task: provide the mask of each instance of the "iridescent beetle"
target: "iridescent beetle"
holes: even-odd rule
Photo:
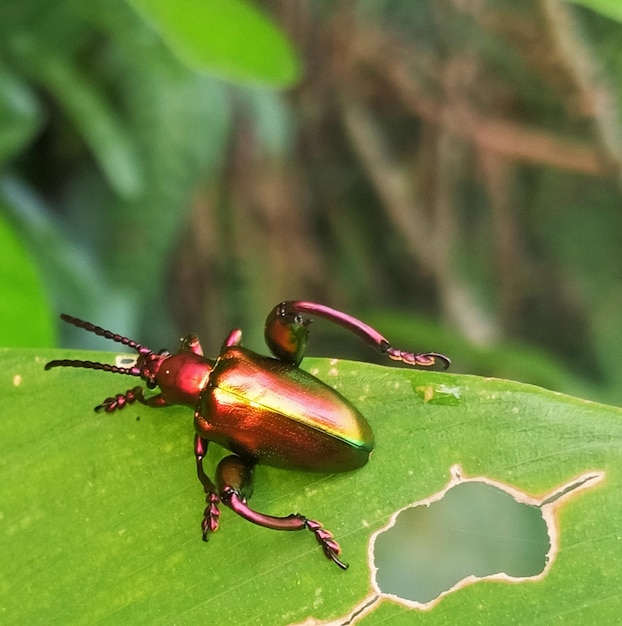
[[[365,342],[391,358],[411,365],[432,366],[438,359],[446,369],[451,361],[439,353],[411,353],[396,349],[379,333],[356,318],[317,303],[289,300],[276,306],[265,321],[265,339],[275,358],[261,356],[241,346],[242,330],[233,330],[226,339],[216,360],[205,358],[197,335],[185,336],[178,352],[173,354],[163,350],[156,353],[132,340],[68,315],[60,316],[64,321],[137,350],[138,356],[135,366],[127,368],[81,360],[53,360],[46,364],[45,369],[62,366],[94,369],[140,377],[149,389],[160,388],[157,395],[145,397],[140,386],[104,400],[95,410],[114,411],[136,401],[154,408],[180,404],[193,408],[195,429],[194,451],[198,476],[207,497],[202,524],[203,540],[218,528],[221,502],[246,520],[270,529],[291,531],[307,529],[311,531],[327,557],[344,570],[348,567],[339,557],[341,549],[331,533],[317,521],[296,513],[283,517],[267,515],[254,510],[247,503],[253,492],[253,473],[256,463],[288,469],[331,473],[351,471],[365,465],[374,446],[373,434],[366,420],[348,400],[335,390],[298,367],[306,350],[311,319],[306,315],[319,316],[350,330]],[[210,440],[234,453],[218,462],[215,484],[204,472],[203,461]]]

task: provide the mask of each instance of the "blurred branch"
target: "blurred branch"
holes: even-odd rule
[[[565,72],[574,80],[583,108],[593,116],[596,131],[600,145],[611,164],[615,169],[618,180],[622,183],[622,129],[618,118],[619,107],[611,87],[599,78],[594,55],[585,39],[579,35],[577,26],[573,17],[574,8],[558,0],[540,0],[542,12],[550,32],[551,38],[558,50],[558,55],[564,65]]]
[[[350,52],[352,64],[359,63],[372,68],[387,82],[391,84],[406,109],[429,122],[443,126],[452,132],[486,149],[507,157],[595,175],[605,175],[610,171],[611,165],[601,152],[589,142],[562,136],[543,128],[534,128],[522,123],[494,116],[488,110],[483,115],[464,99],[448,99],[438,80],[444,73],[442,62],[429,53],[422,55],[415,45],[406,46],[389,33],[369,26],[364,36],[354,37]]]
[[[446,132],[437,143],[439,152],[437,167],[440,172],[433,211],[423,205],[416,190],[417,182],[413,172],[405,171],[392,157],[372,116],[358,101],[341,98],[341,107],[344,123],[351,141],[388,213],[414,260],[433,276],[438,288],[443,312],[449,322],[465,336],[478,343],[487,343],[495,337],[497,330],[475,301],[466,284],[462,283],[452,266],[452,246],[458,225],[457,211],[453,196],[458,186],[450,182],[462,168],[452,166],[456,154],[455,137]]]
[[[428,273],[437,274],[436,238],[433,233],[433,224],[412,187],[412,175],[403,171],[391,156],[380,129],[373,119],[373,115],[359,100],[342,97],[340,102],[343,121],[353,146],[385,207],[407,244],[411,253]]]
[[[499,287],[498,297],[500,314],[500,326],[512,333],[515,313],[520,307],[525,291],[525,267],[523,262],[521,246],[522,239],[519,221],[516,216],[513,195],[507,191],[513,188],[515,168],[511,162],[490,151],[482,150],[479,155],[479,162],[483,175],[484,183],[490,199],[492,222],[492,244],[494,248],[495,266],[494,271]]]

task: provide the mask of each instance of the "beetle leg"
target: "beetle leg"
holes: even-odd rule
[[[121,394],[117,394],[116,396],[107,398],[99,405],[94,408],[96,412],[103,410],[110,413],[116,410],[123,409],[126,405],[131,404],[137,401],[145,405],[156,408],[158,407],[169,406],[160,394],[147,398],[144,397],[143,387],[137,386]]]
[[[312,320],[304,317],[296,309],[293,302],[282,302],[273,309],[268,316],[265,323],[264,334],[265,340],[272,353],[282,361],[298,366],[302,360],[308,343],[309,332],[308,327]]]
[[[242,329],[233,329],[229,334],[223,343],[221,348],[221,352],[228,348],[228,347],[241,345],[242,335]]]
[[[312,532],[327,558],[331,560],[342,569],[347,569],[348,565],[338,558],[341,551],[339,544],[334,540],[332,533],[322,527],[318,521],[309,519],[300,514],[291,514],[285,517],[277,517],[260,513],[249,507],[247,500],[252,496],[254,463],[246,461],[237,455],[230,455],[221,460],[217,467],[216,476],[221,502],[245,519],[253,523],[270,529],[288,531],[302,530],[306,529]]]
[[[206,474],[203,467],[203,460],[207,450],[209,442],[195,433],[194,444],[194,451],[198,478],[203,486],[206,498],[206,507],[203,514],[203,519],[201,524],[203,541],[207,541],[209,533],[215,532],[218,528],[220,512],[218,505],[220,500],[216,487],[209,477]]]
[[[268,316],[265,326],[265,339],[271,351],[281,360],[297,365],[302,361],[308,340],[308,329],[311,319],[304,315],[314,315],[335,323],[352,332],[368,345],[387,355],[392,359],[401,361],[408,365],[433,366],[438,359],[446,370],[451,361],[440,353],[416,353],[403,351],[393,347],[388,340],[374,329],[361,321],[347,314],[317,303],[300,301],[285,301],[276,306]]]
[[[203,350],[197,335],[195,334],[190,334],[181,339],[180,352],[184,352],[193,353],[203,357]]]

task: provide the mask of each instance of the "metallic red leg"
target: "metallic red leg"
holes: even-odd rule
[[[295,531],[307,529],[312,532],[327,558],[331,560],[342,569],[347,569],[348,565],[338,558],[341,551],[339,544],[334,540],[332,533],[322,527],[318,521],[309,519],[300,514],[291,514],[285,517],[277,517],[258,512],[250,508],[247,503],[247,498],[251,497],[253,486],[253,464],[246,462],[239,456],[231,455],[223,459],[218,465],[216,478],[221,502],[245,519],[260,526],[274,530]]]
[[[307,345],[309,332],[308,327],[312,320],[304,315],[317,316],[337,324],[357,335],[363,342],[394,359],[410,365],[433,366],[437,360],[441,361],[445,370],[450,364],[450,360],[442,354],[432,352],[426,353],[416,353],[403,351],[393,347],[388,340],[374,329],[356,318],[318,303],[299,301],[285,301],[276,306],[268,316],[265,326],[265,339],[273,354],[282,360],[297,365],[301,362]]]
[[[118,394],[114,397],[107,398],[99,405],[94,408],[96,412],[103,410],[107,412],[123,409],[126,405],[131,404],[137,401],[147,406],[155,408],[169,406],[167,402],[162,398],[161,393],[145,399],[142,387],[136,386],[122,394]]]
[[[209,442],[198,435],[195,435],[194,442],[194,452],[196,460],[197,475],[204,489],[206,498],[206,507],[203,513],[203,519],[201,524],[202,532],[202,537],[204,541],[208,541],[208,535],[218,529],[220,512],[218,505],[220,501],[216,487],[209,477],[206,474],[203,467],[203,460],[207,450]]]

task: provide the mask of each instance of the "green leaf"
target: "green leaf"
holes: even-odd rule
[[[123,197],[133,197],[139,193],[143,185],[142,165],[134,145],[125,128],[120,115],[108,101],[105,93],[98,85],[81,71],[71,59],[47,50],[44,46],[35,45],[31,47],[23,45],[22,56],[28,61],[28,72],[56,98],[69,118],[80,132],[112,188]]]
[[[0,164],[4,164],[12,156],[22,150],[39,128],[42,118],[40,108],[33,91],[16,75],[0,64]]]
[[[118,294],[110,286],[106,285],[88,253],[82,248],[71,243],[54,217],[52,207],[31,188],[25,180],[7,173],[0,178],[0,195],[2,202],[0,209],[10,216],[10,221],[16,224],[23,239],[28,242],[28,249],[37,251],[37,264],[44,285],[53,285],[53,290],[46,294],[56,303],[73,310],[80,305],[85,315],[87,310],[104,312],[107,307],[114,307],[119,300]],[[53,326],[51,308],[33,297],[31,306],[51,333]],[[26,274],[28,265],[16,260],[18,274]],[[56,341],[36,342],[19,345],[28,346],[56,345]],[[21,320],[25,320],[25,312],[19,307],[14,307]],[[21,288],[29,284],[22,277]]]
[[[0,612],[5,623],[88,624],[286,624],[345,616],[369,595],[368,542],[399,508],[435,494],[448,483],[450,468],[458,463],[468,476],[483,476],[540,497],[587,472],[605,472],[605,480],[566,501],[556,521],[561,549],[545,577],[535,583],[479,582],[447,595],[432,610],[423,612],[380,600],[362,623],[425,624],[465,623],[496,624],[554,623],[569,617],[574,623],[616,624],[621,606],[618,578],[622,547],[620,540],[622,411],[514,382],[340,361],[306,359],[305,367],[339,389],[359,407],[374,429],[377,445],[368,465],[356,472],[325,476],[258,467],[252,505],[275,516],[298,511],[322,521],[338,540],[351,569],[344,573],[325,559],[310,533],[280,533],[251,525],[223,507],[220,530],[205,544],[200,541],[199,524],[204,504],[192,457],[192,409],[180,407],[156,410],[133,405],[116,414],[93,414],[92,407],[108,396],[134,385],[129,379],[86,370],[60,369],[43,372],[43,363],[52,358],[83,358],[114,362],[108,353],[0,350],[0,555]],[[206,461],[210,473],[223,451],[213,445]]]
[[[295,82],[299,74],[299,65],[293,50],[284,36],[265,16],[249,4],[240,0],[180,0],[173,2],[166,0],[127,0],[130,4],[149,22],[178,57],[189,66],[227,78],[237,80],[268,83],[277,86],[287,86]]]
[[[622,3],[618,0],[568,0],[570,2],[584,6],[594,11],[617,21],[622,21]]]
[[[31,256],[14,231],[8,221],[4,219],[0,209],[0,246],[2,261],[0,265],[0,284],[2,291],[0,298],[0,347],[45,347],[55,345],[55,336],[50,309],[40,275]]]

